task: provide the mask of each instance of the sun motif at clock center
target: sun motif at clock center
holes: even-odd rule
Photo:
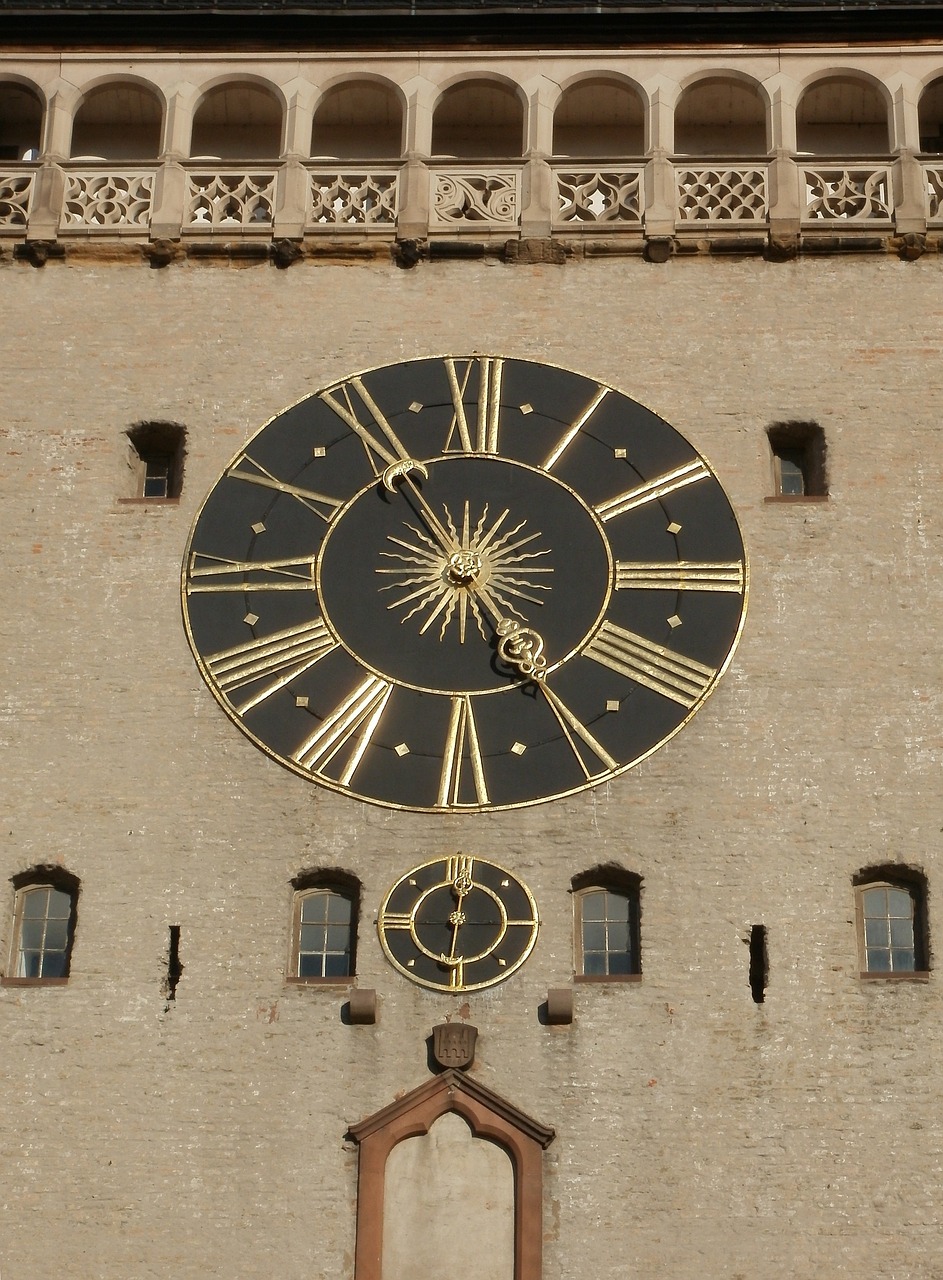
[[[387,610],[405,610],[400,619],[403,624],[416,617],[421,636],[437,625],[439,641],[443,639],[454,621],[459,641],[464,645],[472,619],[482,639],[488,641],[487,614],[496,605],[506,614],[527,622],[520,605],[540,607],[551,588],[552,565],[538,563],[551,553],[541,545],[541,532],[528,532],[526,519],[511,524],[509,508],[493,518],[486,502],[473,526],[471,503],[465,501],[459,524],[445,505],[443,527],[450,541],[443,546],[415,523],[405,523],[406,537],[387,535],[387,542],[398,549],[380,551],[382,559],[396,563],[378,566],[375,572],[393,579],[379,588],[394,595]]]

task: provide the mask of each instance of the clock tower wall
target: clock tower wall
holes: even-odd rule
[[[779,263],[755,257],[583,258],[552,262],[423,261],[410,271],[383,260],[144,267],[124,261],[49,261],[42,270],[0,257],[7,323],[0,331],[5,386],[3,541],[6,779],[0,913],[0,1122],[6,1190],[0,1250],[4,1278],[266,1275],[354,1277],[358,1152],[347,1131],[429,1079],[431,1028],[447,1019],[472,1022],[480,1032],[470,1076],[557,1133],[544,1155],[543,1277],[920,1277],[943,1268],[939,1182],[942,1003],[933,970],[940,853],[940,466],[939,258],[852,254]],[[306,781],[257,749],[217,707],[192,658],[180,619],[180,569],[191,525],[212,485],[263,422],[352,372],[450,353],[490,353],[562,367],[621,390],[673,425],[712,466],[737,514],[749,558],[749,607],[741,640],[724,677],[696,716],[654,754],[600,785],[529,807],[425,813],[368,803]],[[375,922],[388,891],[410,868],[461,853],[505,867],[532,893],[541,921],[533,952],[503,983],[455,994],[410,983],[383,954]],[[927,971],[897,982],[861,978],[854,878],[874,866],[926,878]],[[360,882],[355,980],[290,982],[294,878],[319,868]],[[62,866],[80,882],[68,983],[28,985],[14,980],[15,876]],[[580,980],[574,878],[599,867],[638,877],[640,970],[623,980]],[[143,420],[186,427],[185,475],[179,501],[136,497],[125,433]],[[820,426],[826,443],[827,494],[777,495],[769,429],[785,422]],[[375,1022],[351,1022],[350,988],[377,992]],[[548,991],[572,987],[573,1021],[549,1023]],[[459,1187],[455,1249],[470,1252]],[[758,977],[755,926],[765,927],[765,972]],[[169,975],[170,927],[178,927],[178,973]]]

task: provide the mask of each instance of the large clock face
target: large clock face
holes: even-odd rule
[[[411,360],[353,376],[289,408],[263,427],[227,467],[195,520],[183,566],[183,602],[187,632],[202,674],[223,708],[261,749],[306,778],[367,801],[421,811],[481,810],[527,805],[590,787],[630,767],[672,736],[705,700],[729,661],[742,626],[746,599],[746,562],[738,524],[720,483],[698,451],[662,419],[610,387],[566,370],[521,360],[476,356]]]

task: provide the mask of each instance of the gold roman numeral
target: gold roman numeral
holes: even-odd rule
[[[537,686],[544,695],[586,779],[591,779],[603,772],[617,769],[619,764],[589,730],[545,681],[541,679]],[[604,770],[594,767],[591,761],[587,761],[585,751],[586,747],[605,766]]]
[[[412,914],[403,912],[385,912],[382,917],[381,926],[384,929],[400,929],[409,930],[412,924]]]
[[[374,676],[368,676],[326,717],[317,730],[307,737],[293,754],[293,759],[307,769],[323,773],[326,767],[347,745],[352,743],[352,751],[337,780],[343,785],[349,784],[375,732],[394,687],[388,682]]]
[[[701,459],[697,459],[597,505],[595,510],[600,519],[604,522],[650,502],[658,500],[677,490],[709,477],[711,473]]]
[[[389,465],[407,459],[409,455],[387,419],[364,385],[361,377],[354,377],[331,392],[323,392],[319,398],[332,409],[360,438],[374,473],[378,475]],[[355,404],[352,388],[372,421],[372,427],[379,429],[379,436],[360,420],[359,411]],[[382,460],[383,466],[377,466],[374,455]]]
[[[260,681],[270,680],[269,684],[263,684],[244,702],[237,704],[229,699],[238,714],[242,715],[308,670],[338,646],[323,620],[317,617],[313,622],[254,639],[229,649],[207,656],[206,664],[211,675],[221,690],[229,696],[230,692]]]
[[[315,585],[315,557],[251,561],[236,561],[199,552],[192,552],[188,568],[187,594],[254,591],[282,591],[313,590]],[[233,575],[243,575],[243,581],[222,581]]]
[[[596,392],[581,414],[577,417],[558,442],[543,464],[545,470],[550,471],[569,446],[609,392],[609,387],[598,386]]]
[[[478,804],[488,804],[489,800],[478,736],[470,697],[466,695],[452,698],[451,711],[438,793],[437,805],[442,808],[459,805],[466,747]]]
[[[706,692],[716,674],[716,670],[606,621],[593,639],[582,651],[583,655],[690,709]]]
[[[498,452],[498,443],[501,387],[504,361],[498,358],[482,357],[465,361],[460,370],[458,362],[451,358],[444,360],[453,404],[453,414],[443,452],[494,453]],[[476,420],[473,425],[469,423],[463,396],[467,388],[472,370],[476,365],[479,370],[479,390]],[[454,443],[456,433],[458,437],[458,447]]]
[[[339,499],[281,481],[244,451],[227,470],[226,475],[231,478],[248,482],[264,488],[269,488],[296,498],[307,509],[328,523],[343,504]],[[251,467],[253,470],[242,469]]]
[[[741,561],[727,562],[704,562],[682,561],[668,565],[656,563],[617,561],[615,589],[683,590],[743,593],[744,585],[744,567]]]
[[[474,867],[474,857],[466,854],[459,854],[448,857],[446,863],[446,880],[453,885],[460,876],[470,881],[473,877]]]

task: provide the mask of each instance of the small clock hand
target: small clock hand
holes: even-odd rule
[[[447,957],[443,956],[444,964],[453,965],[462,958],[456,958],[455,952],[459,932],[466,919],[462,906],[463,900],[472,887],[472,880],[466,871],[461,871],[455,878],[452,885],[453,893],[456,899],[456,908],[450,913],[449,921],[453,928],[450,950]]]

